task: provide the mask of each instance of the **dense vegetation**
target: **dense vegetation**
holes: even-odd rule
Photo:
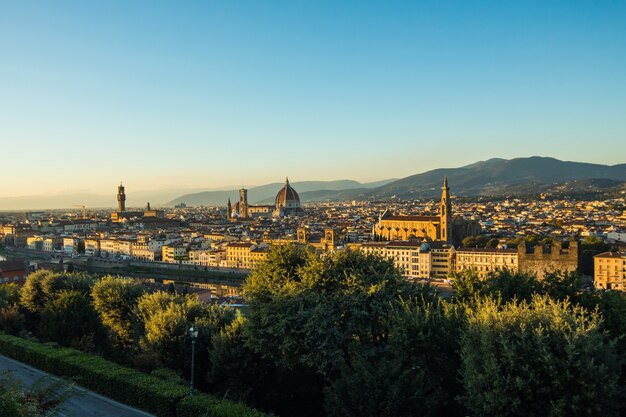
[[[44,378],[37,381],[29,388],[23,387],[19,380],[15,379],[9,372],[0,374],[0,415],[3,417],[54,417],[60,415],[62,409],[65,401],[71,396],[71,386],[62,381],[56,381],[48,378]]]
[[[280,416],[541,416],[617,416],[624,410],[622,359],[626,353],[626,296],[616,292],[581,291],[580,275],[554,273],[539,282],[534,276],[503,271],[481,280],[469,272],[454,279],[455,297],[440,300],[431,286],[408,284],[390,261],[357,252],[343,252],[321,257],[306,248],[287,246],[273,249],[268,260],[252,272],[243,289],[249,305],[244,314],[199,302],[195,296],[163,292],[147,293],[133,280],[110,277],[95,279],[85,275],[36,272],[22,290],[0,286],[0,327],[8,333],[30,336],[102,355],[176,384],[189,377],[190,341],[187,330],[193,322],[199,329],[196,385],[217,397],[231,399]],[[214,398],[197,396],[177,403],[177,415],[199,415]],[[255,411],[230,402],[224,415],[257,415]]]

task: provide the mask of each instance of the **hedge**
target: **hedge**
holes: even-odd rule
[[[250,408],[242,403],[237,403],[226,400],[221,400],[206,394],[198,394],[191,397],[186,397],[179,402],[177,406],[176,413],[177,417],[268,417],[268,414]]]
[[[200,394],[191,398],[187,397],[188,391],[186,386],[161,379],[108,361],[101,357],[72,349],[43,344],[0,333],[0,353],[9,357],[50,373],[67,378],[87,388],[125,404],[131,405],[162,417],[192,416],[227,417],[235,416],[250,417],[261,417],[265,415],[242,404],[217,399],[208,395]]]

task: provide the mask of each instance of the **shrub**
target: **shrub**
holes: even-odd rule
[[[158,416],[174,416],[176,403],[187,394],[187,390],[184,386],[166,382],[158,378],[147,375],[140,372],[111,363],[100,357],[65,348],[57,348],[28,341],[8,335],[0,335],[0,352],[15,359],[56,375],[67,377],[86,387],[116,400],[156,414]]]
[[[601,321],[598,313],[590,313],[580,307],[573,307],[567,302],[555,301],[545,296],[534,296],[530,302],[512,302],[503,305],[492,299],[483,299],[467,310],[467,329],[461,340],[462,379],[465,388],[464,403],[474,415],[487,416],[616,416],[618,388],[617,381],[620,365],[612,341],[607,341],[600,327]]]
[[[224,400],[220,400],[208,395],[201,394],[190,397],[186,397],[179,402],[176,409],[176,413],[177,417],[267,417],[268,415],[259,411],[249,408],[245,404]]]

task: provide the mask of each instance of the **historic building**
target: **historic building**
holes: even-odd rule
[[[164,212],[161,210],[152,209],[148,201],[145,211],[126,211],[126,199],[125,188],[121,182],[118,188],[117,198],[118,204],[117,211],[112,213],[111,214],[111,222],[124,222],[134,218],[143,218],[164,219]]]
[[[598,255],[594,256],[594,284],[596,288],[607,289],[626,290],[626,252],[620,253],[605,252]]]
[[[387,210],[380,217],[378,222],[373,229],[373,236],[375,240],[401,240],[424,239],[431,241],[458,242],[465,237],[480,233],[480,225],[476,222],[466,221],[459,217],[453,219],[453,214],[447,177],[445,177],[443,185],[439,216],[404,215],[400,216],[394,215]]]
[[[287,178],[284,186],[277,192],[274,205],[251,205],[248,203],[247,190],[243,188],[239,190],[239,201],[232,205],[229,197],[227,204],[227,215],[229,219],[248,219],[260,217],[281,217],[298,215],[302,212],[299,195],[291,186]]]
[[[536,275],[538,279],[543,279],[546,272],[560,271],[565,272],[575,272],[578,267],[578,246],[576,241],[562,242],[555,239],[554,243],[550,246],[536,245],[531,253],[529,252],[524,241],[517,248],[519,255],[519,271],[529,273]]]

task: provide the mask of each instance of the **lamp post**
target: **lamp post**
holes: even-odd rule
[[[191,338],[192,342],[192,354],[191,369],[190,388],[189,395],[192,396],[194,391],[195,367],[195,347],[196,341],[198,334],[198,328],[194,325],[192,325],[189,330],[189,334]]]

